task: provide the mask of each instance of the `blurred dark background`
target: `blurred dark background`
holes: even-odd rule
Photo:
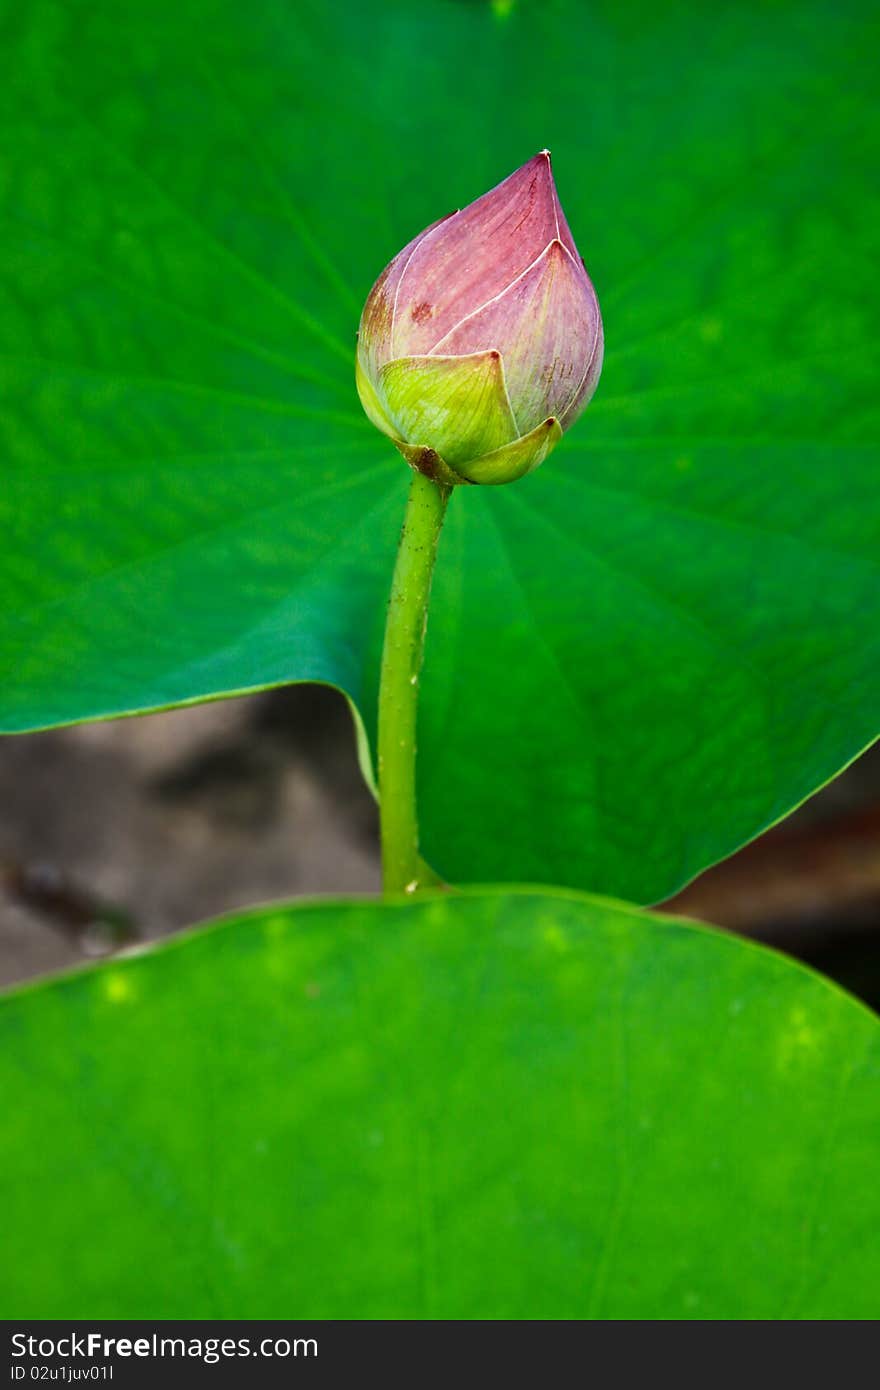
[[[19,981],[155,938],[218,913],[268,900],[315,894],[375,893],[379,887],[377,811],[358,769],[350,714],[342,697],[326,687],[298,687],[151,716],[0,739],[0,984]],[[706,920],[773,945],[810,963],[880,1009],[880,743],[786,821],[701,877],[665,906],[673,911]]]

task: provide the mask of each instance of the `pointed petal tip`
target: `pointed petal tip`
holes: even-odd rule
[[[548,174],[552,183],[553,177],[551,151],[545,148],[540,150],[515,169],[509,177],[513,177],[524,174],[529,171],[542,170]]]
[[[522,166],[523,170],[536,174],[545,191],[545,196],[549,195],[554,205],[558,207],[559,201],[551,153],[549,149],[545,148],[540,151]]]
[[[552,270],[556,270],[566,261],[573,264],[577,271],[582,272],[584,268],[579,256],[577,260],[560,236],[554,236],[549,242],[542,256],[546,257],[546,261],[552,264]]]

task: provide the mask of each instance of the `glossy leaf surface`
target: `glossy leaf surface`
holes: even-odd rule
[[[863,1007],[794,963],[724,935],[576,895],[481,892],[397,906],[366,902],[273,909],[217,924],[152,951],[13,994],[0,1003],[0,1170],[5,1222],[0,1302],[5,1317],[796,1319],[875,1318],[880,1286],[880,1025]]]
[[[420,778],[424,853],[449,880],[553,880],[655,901],[790,809],[872,741],[880,721],[880,611],[877,368],[878,136],[871,6],[804,3],[595,8],[570,0],[509,6],[401,0],[328,6],[257,0],[250,4],[37,0],[0,7],[6,73],[0,104],[6,159],[0,194],[0,515],[5,533],[0,564],[0,728],[15,730],[164,706],[299,679],[338,683],[357,705],[372,736],[381,625],[407,480],[405,464],[361,415],[353,383],[354,328],[373,277],[420,228],[487,189],[541,146],[552,146],[561,199],[602,301],[608,354],[598,395],[585,416],[536,475],[508,488],[467,488],[454,498],[440,558],[423,689]]]

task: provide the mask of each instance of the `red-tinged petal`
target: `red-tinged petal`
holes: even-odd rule
[[[567,221],[558,197],[554,182],[553,189],[555,202],[558,232],[557,236],[564,246],[570,253],[577,263],[583,265],[583,261],[579,254]]]
[[[589,403],[596,389],[601,372],[604,353],[604,335],[601,317],[598,321],[598,333],[592,354],[586,366],[582,380],[570,402],[560,417],[560,424],[563,430],[567,430],[584,410]]]
[[[357,356],[358,389],[370,420],[392,438],[413,466],[444,483],[507,481],[536,465],[591,399],[601,369],[603,344],[599,305],[559,202],[547,151],[543,151],[476,202],[427,228],[396,256],[373,287],[362,317]]]
[[[385,268],[372,287],[361,316],[358,344],[358,355],[362,370],[371,381],[375,382],[380,368],[395,355],[392,350],[392,329],[396,300],[401,279],[416,248],[438,228],[456,214],[450,213],[429,226],[403,248]]]
[[[545,149],[534,158],[545,161],[553,203],[553,210],[555,222],[555,235],[576,260],[582,263],[566,218],[561,205],[556,187],[552,169],[552,163],[550,151]]]
[[[399,280],[393,330],[393,356],[428,354],[456,323],[508,287],[563,230],[547,151],[534,157],[495,188],[446,221],[429,239],[415,246]],[[573,241],[568,249],[576,256]],[[564,234],[571,240],[567,225]]]
[[[496,349],[501,353],[509,396],[520,435],[528,432],[550,415],[562,419],[582,385],[595,350],[600,329],[599,307],[592,286],[580,262],[576,262],[561,242],[554,239],[543,254],[501,294],[460,323],[438,344],[438,352],[455,355]]]

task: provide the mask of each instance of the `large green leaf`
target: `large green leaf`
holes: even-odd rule
[[[462,490],[450,507],[429,633],[420,752],[424,851],[450,879],[539,878],[655,900],[785,812],[867,745],[880,725],[880,491],[877,466],[877,189],[876,24],[869,4],[589,5],[567,0],[495,5],[446,0],[346,0],[341,4],[216,0],[34,0],[3,6],[0,364],[4,480],[0,724],[12,730],[155,707],[297,679],[339,683],[373,729],[384,601],[407,481],[403,463],[362,419],[353,386],[353,339],[361,301],[381,266],[423,225],[482,192],[545,143],[553,146],[560,193],[603,302],[609,351],[599,396],[571,436],[535,477],[509,488]]]
[[[367,902],[270,909],[195,932],[153,951],[20,992],[0,1003],[0,1067],[4,1238],[0,1306],[4,1317],[232,1317],[722,1319],[860,1319],[880,1313],[880,1025],[861,1006],[805,969],[732,937],[576,895],[482,892],[397,905]]]

